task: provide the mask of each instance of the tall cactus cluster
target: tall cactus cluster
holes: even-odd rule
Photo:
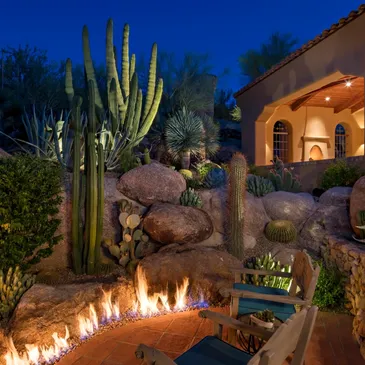
[[[0,270],[0,320],[9,318],[23,294],[34,284],[35,280],[35,276],[29,275],[30,274],[23,275],[18,266],[13,271],[13,268],[9,268],[7,274]]]
[[[84,272],[88,274],[94,274],[99,269],[104,209],[104,153],[102,143],[97,140],[96,122],[95,107],[96,109],[95,96],[95,90],[93,81],[89,79],[88,86],[88,103],[87,124],[85,130],[84,136],[82,136],[81,115],[80,111],[82,100],[80,97],[74,97],[73,108],[73,119],[75,127],[73,158],[73,179],[72,202],[72,229],[73,251],[73,264],[75,273],[80,274]],[[85,139],[84,171],[81,173],[81,137]],[[86,213],[83,221],[81,214],[82,210]]]
[[[250,269],[260,270],[275,271],[289,273],[291,272],[291,266],[287,264],[288,265],[281,265],[280,261],[276,261],[274,257],[270,253],[259,257],[255,257],[250,260],[244,266]],[[291,282],[291,278],[286,278],[275,276],[268,275],[264,276],[260,276],[256,275],[246,274],[244,278],[244,283],[251,284],[258,286],[266,286],[288,290],[290,286]]]
[[[229,224],[230,246],[230,250],[233,255],[239,259],[243,259],[244,241],[244,236],[243,234],[244,230],[245,198],[245,193],[247,170],[247,163],[245,157],[239,153],[235,153],[230,163],[229,182]]]
[[[116,48],[113,43],[113,22],[110,18],[107,23],[106,40],[107,100],[107,109],[104,108],[101,94],[97,86],[96,75],[91,56],[88,28],[84,26],[82,34],[85,74],[88,81],[93,81],[95,88],[95,104],[96,116],[99,126],[99,139],[104,151],[107,170],[112,170],[119,166],[121,155],[126,152],[131,152],[142,140],[149,130],[157,113],[163,90],[163,82],[160,78],[156,83],[157,51],[157,45],[153,44],[151,55],[146,95],[143,103],[143,94],[138,84],[138,77],[135,70],[136,58],[134,54],[129,58],[129,24],[124,25],[121,61],[121,75],[118,75]],[[72,64],[69,58],[66,63],[66,71],[65,90],[70,103],[73,101],[74,93],[72,74]]]

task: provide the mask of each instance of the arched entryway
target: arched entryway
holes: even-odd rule
[[[346,133],[346,129],[343,124],[337,124],[337,125],[335,129],[335,158],[346,158],[347,140]]]
[[[285,163],[290,162],[291,147],[290,138],[290,126],[286,122],[282,121],[278,121],[274,124],[273,133],[273,158],[278,157]]]
[[[310,160],[322,160],[323,158],[323,153],[321,149],[318,145],[315,145],[311,148],[310,153]]]

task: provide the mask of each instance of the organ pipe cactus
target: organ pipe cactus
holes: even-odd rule
[[[246,262],[245,267],[252,269],[258,270],[279,271],[287,273],[291,272],[291,265],[281,265],[280,261],[275,260],[270,253],[259,257],[255,257]],[[264,276],[260,276],[256,275],[246,274],[243,281],[244,283],[251,284],[258,286],[266,286],[288,290],[290,286],[291,282],[291,278],[286,278],[268,275]]]
[[[14,269],[11,267],[9,268],[7,273],[5,275],[3,271],[4,270],[0,270],[0,320],[4,319],[8,319],[12,312],[15,308],[23,294],[35,283],[35,276],[29,275],[30,274],[23,275],[18,266]]]
[[[103,224],[104,200],[104,162],[103,147],[101,143],[97,141],[97,137],[95,107],[95,90],[93,82],[91,79],[88,83],[89,100],[86,133],[84,133],[85,145],[85,170],[81,174],[80,167],[80,141],[82,137],[80,129],[80,113],[81,99],[74,96],[74,111],[73,115],[75,123],[74,162],[73,170],[72,215],[73,262],[74,270],[77,274],[84,272],[88,274],[94,274],[100,269],[100,249]],[[83,226],[83,221],[80,212],[85,205],[85,226]]]
[[[129,152],[142,141],[149,130],[157,113],[163,90],[163,82],[160,78],[156,83],[157,53],[157,45],[153,43],[151,54],[147,90],[144,104],[142,91],[139,87],[137,74],[135,70],[136,59],[134,54],[129,59],[129,24],[124,25],[123,35],[121,73],[121,79],[119,79],[115,49],[113,43],[113,22],[110,18],[107,24],[106,39],[107,98],[107,113],[103,103],[99,89],[95,87],[95,100],[96,116],[98,120],[100,129],[100,141],[103,147],[107,170],[112,170],[119,166],[119,160],[124,152]],[[84,26],[82,34],[84,61],[85,72],[87,80],[93,81],[94,85],[98,85],[91,55],[88,28]],[[69,100],[72,100],[74,94],[71,59],[67,59],[66,67],[65,90]]]
[[[246,187],[247,165],[245,157],[240,153],[235,153],[230,163],[229,182],[229,225],[230,249],[232,254],[239,259],[242,259],[244,246],[244,231],[245,191]]]

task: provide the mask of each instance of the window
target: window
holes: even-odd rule
[[[289,162],[289,134],[287,126],[282,122],[281,121],[277,121],[274,126],[273,135],[273,158],[278,157],[285,163]]]
[[[346,156],[346,131],[343,125],[339,124],[336,126],[335,133],[335,158],[345,158]]]

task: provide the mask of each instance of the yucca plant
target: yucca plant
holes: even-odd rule
[[[175,113],[167,120],[165,129],[166,143],[171,154],[175,157],[180,157],[182,169],[189,169],[190,167],[191,155],[198,155],[201,147],[201,142],[203,127],[202,119],[194,113],[184,107]]]

